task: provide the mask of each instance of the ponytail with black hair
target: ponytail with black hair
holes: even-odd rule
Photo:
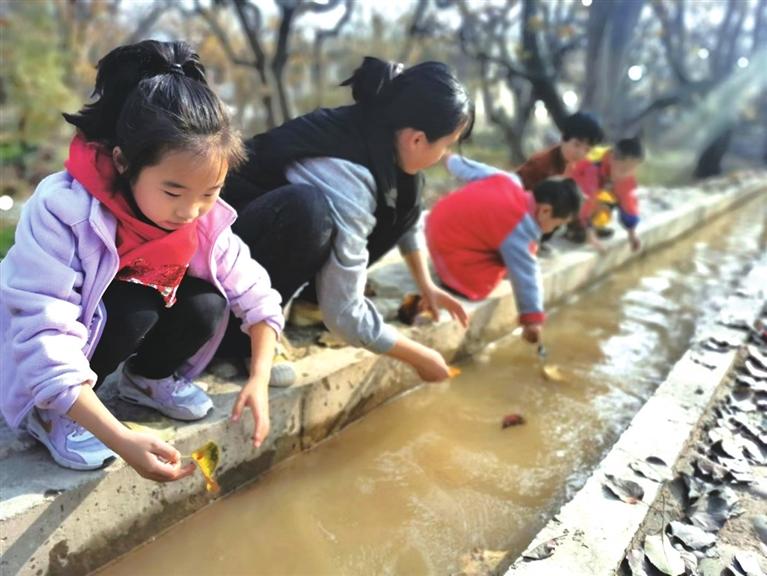
[[[357,103],[370,108],[376,113],[380,113],[393,131],[409,127],[424,132],[428,140],[432,142],[453,133],[456,129],[465,124],[461,141],[470,135],[474,120],[474,108],[465,88],[458,80],[448,66],[440,62],[425,62],[406,69],[399,63],[386,62],[373,57],[365,57],[361,66],[355,70],[352,76],[343,82],[341,86],[351,86],[353,98]]]
[[[115,48],[99,61],[95,87],[92,95],[97,100],[86,105],[76,114],[63,114],[64,118],[78,129],[86,140],[100,143],[110,151],[119,145],[126,168],[118,183],[125,192],[144,167],[156,164],[168,151],[187,151],[202,154],[217,153],[233,167],[244,159],[244,149],[238,133],[232,127],[224,105],[208,86],[203,65],[191,46],[185,42],[165,42],[147,40],[134,44]]]

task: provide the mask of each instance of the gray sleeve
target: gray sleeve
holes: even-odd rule
[[[422,213],[418,220],[401,238],[398,243],[398,245],[400,252],[403,256],[416,251],[423,250],[425,246],[424,229],[424,215]]]
[[[468,182],[485,178],[497,174],[502,174],[514,180],[517,184],[521,185],[521,181],[517,174],[501,170],[493,166],[479,162],[457,154],[451,154],[446,161],[446,166],[449,172],[458,179]]]
[[[303,183],[319,187],[327,198],[336,230],[330,257],[316,276],[316,288],[323,319],[328,328],[351,345],[365,348],[376,353],[387,353],[393,346],[398,336],[396,329],[386,324],[372,302],[364,296],[369,256],[367,249],[367,238],[375,225],[375,181],[369,170],[358,164],[334,158],[312,158],[293,163],[286,172],[287,179],[292,183]]]

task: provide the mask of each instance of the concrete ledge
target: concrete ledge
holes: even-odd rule
[[[524,553],[506,572],[506,576],[550,576],[554,575],[583,576],[612,575],[616,573],[637,532],[644,522],[663,486],[633,472],[628,465],[637,460],[643,461],[650,456],[659,457],[671,467],[675,465],[711,404],[737,356],[737,348],[724,353],[698,350],[695,343],[674,367],[664,382],[633,419],[631,424],[581,489],[538,534]],[[724,314],[734,314],[750,323],[756,320],[767,296],[767,257],[750,271],[742,286],[761,286],[761,293],[731,297],[722,309]],[[639,483],[644,490],[643,500],[636,504],[627,504],[610,495],[602,486],[606,473]],[[524,557],[539,545],[555,539],[556,547],[552,555],[541,560],[529,560]],[[745,343],[746,332],[717,326],[714,332]],[[705,340],[709,335],[704,331],[697,341]]]
[[[66,471],[53,463],[43,448],[35,445],[29,438],[12,436],[7,430],[0,430],[0,514],[1,573],[6,574],[83,574],[104,564],[208,503],[199,476],[165,486],[141,479],[121,462],[92,473]],[[294,388],[271,391],[271,435],[261,450],[253,450],[247,442],[253,422],[246,418],[232,425],[227,416],[241,384],[210,377],[203,378],[216,405],[213,413],[200,423],[181,425],[144,410],[117,402],[107,388],[105,401],[121,419],[140,422],[155,429],[185,453],[212,439],[223,448],[219,476],[224,494],[252,480],[277,463],[312,446],[389,399],[421,383],[412,370],[392,360],[353,348],[323,349],[296,362],[300,380]],[[761,173],[714,181],[703,188],[673,190],[681,206],[672,210],[662,209],[663,191],[643,190],[646,215],[640,232],[647,253],[767,190],[767,176]],[[472,317],[468,331],[446,319],[432,326],[406,329],[415,338],[438,349],[449,359],[470,356],[489,342],[507,334],[516,324],[516,310],[508,283],[504,283],[489,300],[468,305]],[[547,303],[556,302],[636,257],[630,251],[621,232],[607,244],[604,256],[585,248],[563,251],[543,264]],[[414,288],[402,262],[391,256],[371,273],[381,295],[393,296]],[[668,415],[678,419],[694,418],[682,412]]]

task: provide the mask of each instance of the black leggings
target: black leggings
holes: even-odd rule
[[[148,286],[117,280],[113,281],[105,292],[103,299],[107,312],[106,325],[89,364],[98,377],[97,386],[125,360],[135,353],[130,367],[133,372],[148,378],[157,379],[169,376],[186,360],[194,355],[212,336],[226,309],[226,300],[209,282],[186,275],[178,288],[176,304],[167,309],[159,292]]]
[[[268,271],[273,288],[279,292],[285,306],[303,284],[309,283],[301,293],[300,298],[316,302],[314,278],[329,257],[335,233],[335,227],[328,202],[322,190],[310,185],[288,184],[269,191],[259,190],[237,174],[227,179],[227,189],[238,198],[251,197],[250,202],[238,206],[238,219],[232,228],[249,247],[253,258]],[[367,240],[370,266],[395,246],[400,239],[417,221],[420,214],[420,207],[416,207],[392,226],[378,226]],[[248,340],[240,329],[240,323],[234,316],[230,316],[229,329],[218,351],[221,356],[228,357],[248,355]]]

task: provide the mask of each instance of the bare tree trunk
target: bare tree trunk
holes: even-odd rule
[[[296,12],[296,8],[286,3],[281,5],[282,16],[278,33],[278,38],[276,48],[272,62],[271,67],[274,79],[283,122],[293,118],[284,83],[284,72],[288,57],[289,43],[291,28]]]
[[[523,39],[523,48],[528,55],[527,70],[531,77],[531,82],[533,89],[533,99],[539,99],[543,102],[557,127],[561,129],[568,114],[562,99],[559,94],[553,78],[553,72],[543,57],[539,34],[536,27],[531,25],[531,22],[540,17],[539,12],[538,0],[524,0],[522,15]]]
[[[732,127],[727,127],[708,145],[701,155],[694,172],[694,176],[701,179],[719,175],[722,173],[722,161],[728,149],[733,133]]]
[[[313,57],[311,71],[312,85],[314,86],[316,102],[317,107],[322,106],[324,100],[325,84],[324,72],[325,62],[323,49],[325,41],[332,37],[337,37],[349,21],[352,15],[354,6],[354,0],[345,0],[345,12],[332,29],[318,31],[316,34],[313,47]]]
[[[426,12],[426,9],[428,5],[428,0],[418,0],[412,19],[407,31],[406,40],[398,59],[401,62],[407,62],[410,56],[418,37],[422,34],[422,20]]]
[[[274,113],[270,85],[266,70],[266,57],[261,47],[255,32],[251,26],[248,16],[245,11],[246,6],[250,6],[251,9],[258,10],[254,5],[246,5],[244,0],[234,0],[234,5],[243,31],[255,57],[253,65],[256,71],[262,86],[261,98],[266,116],[266,124],[267,129],[271,129],[277,125]]]

